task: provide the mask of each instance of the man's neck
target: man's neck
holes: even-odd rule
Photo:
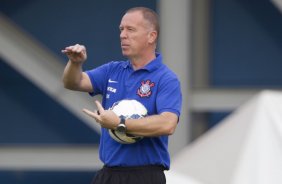
[[[151,54],[140,57],[137,57],[129,58],[131,62],[132,66],[134,70],[137,70],[142,68],[155,59],[156,57],[155,53],[151,53]]]

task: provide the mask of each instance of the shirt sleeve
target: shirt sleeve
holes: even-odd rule
[[[182,101],[182,97],[180,83],[177,77],[165,77],[165,79],[163,79],[160,81],[160,85],[158,90],[157,99],[157,108],[158,114],[162,113],[163,112],[170,112],[174,113],[179,117],[181,113]]]
[[[93,92],[89,93],[92,97],[93,96],[100,94],[102,95],[104,94],[107,82],[107,77],[110,65],[108,64],[104,64],[94,69],[86,71],[85,72],[89,77],[93,88]]]

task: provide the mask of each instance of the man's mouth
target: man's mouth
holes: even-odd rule
[[[130,45],[125,43],[121,43],[121,47],[129,47]]]

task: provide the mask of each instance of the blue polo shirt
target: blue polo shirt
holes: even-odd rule
[[[162,63],[162,57],[160,54],[156,54],[156,58],[143,68],[134,71],[130,62],[131,61],[114,61],[103,65],[92,70],[86,71],[92,83],[94,91],[91,95],[101,94],[103,97],[102,104],[105,109],[109,109],[114,103],[123,99],[135,99],[142,103],[148,110],[148,115],[152,115],[159,114],[163,112],[171,112],[180,117],[182,97],[180,87],[180,83],[177,77],[167,66]],[[162,165],[167,169],[169,169],[170,163],[170,159],[168,151],[168,136],[150,137],[146,137],[139,141],[133,144],[122,144],[117,142],[110,137],[107,129],[102,128],[101,132],[100,147],[99,152],[101,161],[108,166],[131,166],[154,165]]]

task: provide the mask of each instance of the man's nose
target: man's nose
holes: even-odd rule
[[[122,39],[126,38],[126,32],[124,30],[120,32],[120,38]]]

